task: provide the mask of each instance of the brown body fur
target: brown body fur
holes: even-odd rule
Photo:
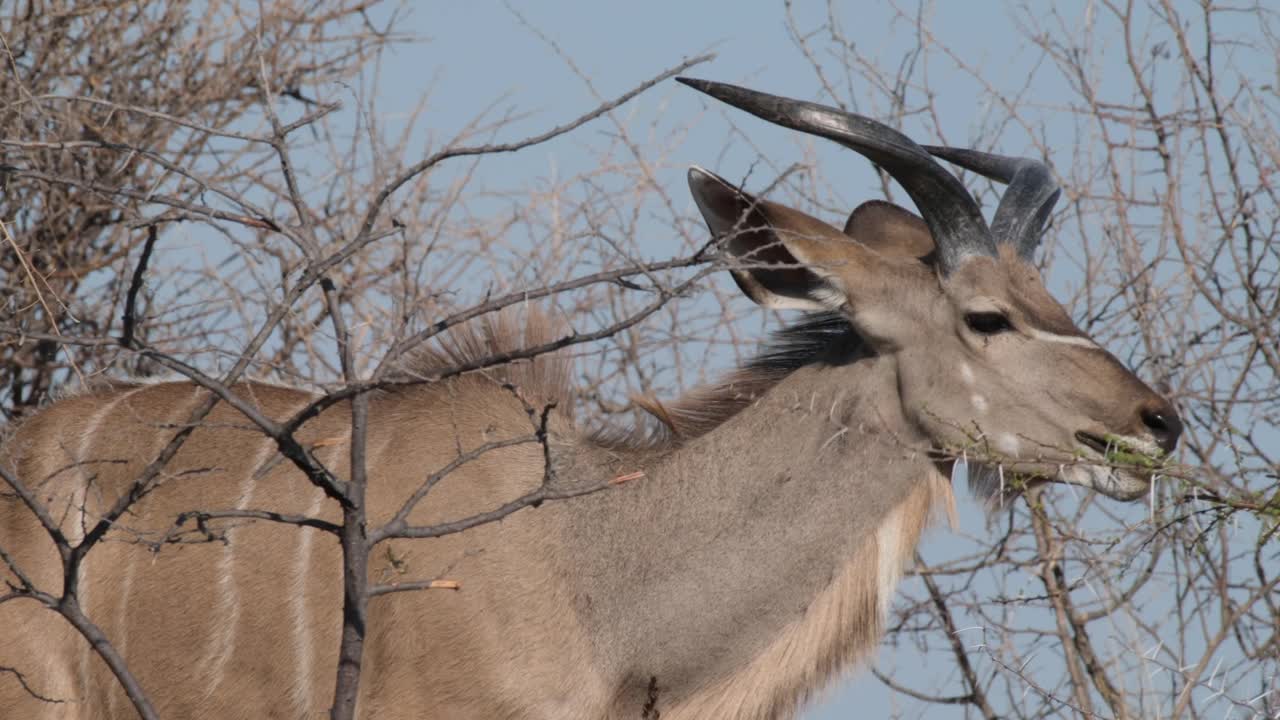
[[[705,542],[707,534],[769,533],[769,517],[754,526],[709,515],[701,493],[722,494],[731,488],[699,475],[720,441],[715,432],[644,447],[592,442],[564,414],[552,413],[553,444],[568,456],[561,474],[585,481],[639,469],[650,476],[631,487],[517,513],[504,521],[436,540],[391,542],[377,548],[370,563],[373,582],[448,576],[464,589],[391,594],[372,601],[360,710],[363,717],[558,718],[639,717],[656,677],[657,705],[664,718],[785,717],[824,679],[876,644],[884,593],[875,582],[889,562],[892,579],[914,546],[932,504],[950,490],[928,461],[919,464],[920,482],[894,491],[885,509],[903,516],[887,544],[873,523],[853,523],[819,577],[803,556],[788,570],[763,561],[758,572],[779,583],[787,606],[750,608],[766,622],[752,633],[732,623],[693,623],[723,642],[750,634],[750,652],[728,651],[692,674],[684,657],[639,661],[664,624],[702,601],[717,581],[706,573],[671,573],[658,562],[683,550],[637,560],[633,551],[670,532],[651,508],[679,501],[666,519],[709,525],[686,529],[687,542]],[[171,528],[179,512],[196,509],[258,508],[337,519],[335,508],[236,411],[220,404],[165,469],[163,482],[88,556],[81,582],[81,604],[119,649],[164,717],[311,717],[323,713],[331,699],[341,608],[340,555],[335,539],[323,532],[264,522],[215,523],[226,540],[151,548],[146,544]],[[127,486],[204,395],[186,382],[110,388],[66,399],[22,425],[5,446],[6,466],[38,493],[73,541]],[[372,525],[387,520],[426,475],[471,446],[531,431],[525,409],[498,383],[513,377],[531,402],[562,399],[565,375],[548,359],[495,377],[471,376],[440,385],[377,394],[370,405],[368,496]],[[105,665],[60,617],[30,599],[0,604],[0,665],[19,669],[39,695],[64,701],[51,704],[34,699],[11,677],[0,676],[0,706],[33,718],[125,718],[134,712]],[[488,453],[458,470],[432,492],[412,521],[426,524],[486,510],[536,486],[542,479],[541,447],[524,445]],[[0,543],[41,589],[57,594],[61,584],[55,547],[15,496],[0,497]],[[335,407],[306,425],[300,436],[339,477],[347,473],[349,424],[346,407]],[[245,383],[236,390],[274,419],[285,419],[312,398],[299,390]],[[739,396],[716,420],[749,425],[767,417]],[[714,542],[705,547],[723,561],[750,564],[757,548]],[[598,596],[633,582],[639,607],[607,606]],[[793,391],[783,411],[830,425]],[[486,348],[474,337],[435,363]],[[655,609],[652,597],[700,591]],[[620,634],[599,629],[629,619],[636,624]],[[752,389],[763,393],[788,373],[777,373]],[[676,486],[692,496],[655,502]],[[600,573],[624,574],[601,583]]]

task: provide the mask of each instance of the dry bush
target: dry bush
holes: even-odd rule
[[[310,112],[320,109],[312,95],[353,79],[395,37],[368,24],[367,3],[306,1],[267,4],[262,11],[232,2],[30,2],[16,3],[0,22],[4,70],[0,75],[0,126],[3,130],[0,214],[8,229],[0,254],[6,324],[34,333],[108,334],[119,330],[122,292],[127,285],[130,254],[137,255],[150,227],[196,223],[245,238],[262,238],[244,230],[263,230],[281,191],[272,148],[240,131],[262,123],[264,101]],[[46,343],[16,343],[8,337],[0,347],[0,380],[3,412],[9,419],[47,400],[48,393],[74,374],[84,379],[106,369],[116,354]],[[179,337],[196,334],[216,324],[194,306],[143,323],[140,336]]]
[[[622,88],[599,93],[598,119],[610,132],[591,147],[598,169],[538,183],[496,187],[477,182],[477,159],[505,149],[514,113],[482,108],[461,134],[418,144],[429,123],[429,97],[401,127],[384,127],[377,112],[379,54],[395,42],[396,7],[352,2],[233,3],[41,3],[31,0],[0,22],[4,68],[0,75],[0,275],[0,408],[10,420],[100,374],[179,372],[219,386],[246,374],[342,393],[445,325],[584,275],[595,278],[547,300],[580,341],[600,339],[578,358],[581,412],[589,419],[630,417],[629,395],[691,386],[704,378],[702,369],[750,351],[736,302],[710,292],[688,300],[704,269],[690,270],[706,237],[683,199],[654,175],[696,118],[655,118],[643,128],[614,113]],[[791,39],[812,62],[819,98],[899,123],[915,136],[1049,158],[1065,188],[1043,254],[1057,289],[1083,327],[1176,401],[1188,426],[1179,460],[1146,507],[1130,508],[1055,489],[995,510],[989,531],[945,558],[925,557],[899,600],[887,645],[940,656],[955,673],[934,687],[909,687],[886,667],[881,680],[931,711],[938,702],[980,717],[1275,716],[1280,639],[1276,527],[1280,514],[1280,254],[1274,186],[1280,155],[1278,79],[1250,75],[1280,54],[1276,16],[1264,7],[1225,8],[1168,2],[1139,7],[1103,2],[1081,23],[1038,8],[1013,9],[1033,59],[1025,86],[995,86],[949,46],[924,9],[903,9],[895,29],[914,38],[907,57],[865,57],[835,11],[817,28],[791,20]],[[813,156],[763,164],[752,183],[829,217],[862,200],[834,191]],[[946,137],[939,120],[929,70],[972,87],[990,112],[971,137]],[[667,235],[669,265],[654,263],[653,229]],[[1130,75],[1100,77],[1115,55]],[[969,177],[971,186],[989,200],[993,189]]]

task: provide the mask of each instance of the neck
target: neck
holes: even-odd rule
[[[580,612],[604,665],[624,688],[618,702],[626,708],[656,707],[664,718],[724,716],[771,717],[784,712],[841,667],[873,648],[904,558],[910,557],[932,503],[950,487],[928,458],[920,439],[901,416],[890,359],[868,358],[845,367],[813,366],[797,370],[760,399],[715,429],[667,453],[623,459],[641,465],[647,479],[587,502],[570,528],[575,585],[582,589]]]

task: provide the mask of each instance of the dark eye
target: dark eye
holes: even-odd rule
[[[992,335],[1013,330],[1013,328],[1007,316],[999,312],[973,312],[965,314],[965,321],[968,327],[975,333],[986,335]]]

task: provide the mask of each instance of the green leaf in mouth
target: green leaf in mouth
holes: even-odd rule
[[[1160,448],[1154,448],[1150,451],[1138,448],[1128,440],[1120,436],[1108,434],[1103,437],[1107,445],[1105,454],[1106,460],[1110,463],[1118,465],[1127,465],[1149,469],[1156,469],[1164,464],[1165,454]]]

